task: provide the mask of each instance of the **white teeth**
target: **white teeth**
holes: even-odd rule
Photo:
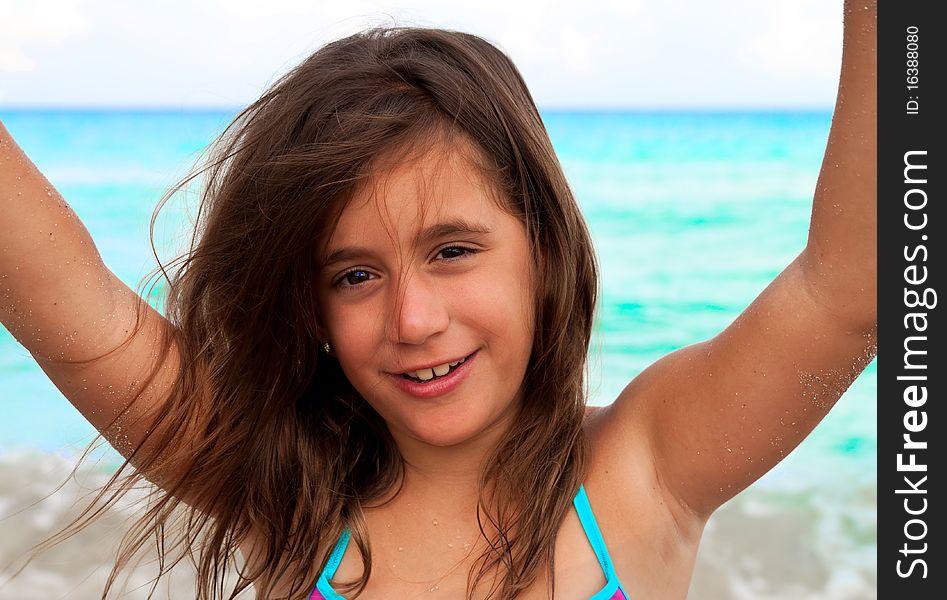
[[[440,376],[446,375],[449,371],[451,367],[462,364],[467,358],[436,366],[432,368],[422,369],[415,372],[407,372],[406,375],[425,381],[432,379],[435,375]]]

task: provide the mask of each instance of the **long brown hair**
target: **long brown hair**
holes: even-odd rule
[[[252,584],[267,598],[279,580],[291,582],[290,598],[310,592],[336,538],[347,526],[364,560],[364,574],[344,591],[361,593],[371,573],[371,555],[361,508],[397,486],[403,474],[402,458],[383,420],[351,386],[337,361],[321,352],[313,240],[326,240],[349,199],[376,174],[378,159],[404,149],[467,140],[475,150],[468,158],[494,187],[506,210],[524,222],[536,271],[535,333],[517,422],[487,460],[481,474],[479,508],[499,534],[486,536],[489,546],[468,576],[468,594],[488,575],[495,579],[487,596],[511,599],[535,581],[544,566],[552,582],[555,537],[586,472],[587,450],[582,428],[586,396],[584,376],[598,286],[597,267],[589,234],[526,84],[509,58],[488,41],[470,34],[433,28],[377,27],[325,45],[273,84],[261,98],[240,112],[211,147],[205,161],[161,199],[151,224],[167,200],[199,176],[204,178],[193,238],[186,254],[158,268],[168,283],[165,315],[172,326],[161,353],[176,345],[182,365],[167,401],[159,407],[148,445],[165,451],[144,455],[140,444],[95,500],[112,491],[106,507],[152,473],[163,472],[162,488],[151,495],[147,512],[126,535],[102,598],[136,551],[154,537],[163,558],[166,547],[180,547],[181,555],[170,564],[160,563],[161,575],[188,554],[197,566],[198,599],[233,597]],[[225,592],[223,582],[240,542],[251,532],[264,542],[260,559],[242,573],[233,592]],[[72,535],[101,513],[84,514],[63,531]],[[173,523],[185,530],[175,545],[165,541]],[[134,457],[137,470],[119,478]],[[489,482],[494,488],[490,503],[483,492]]]

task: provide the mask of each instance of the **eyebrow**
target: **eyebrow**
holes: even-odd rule
[[[447,236],[459,234],[489,234],[493,233],[492,229],[483,224],[469,221],[459,216],[430,226],[421,231],[415,238],[415,245],[422,245]],[[354,246],[346,246],[335,250],[328,254],[320,266],[324,269],[340,262],[371,254],[370,249]]]

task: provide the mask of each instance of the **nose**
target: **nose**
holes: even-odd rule
[[[436,287],[422,276],[411,274],[404,278],[401,288],[395,291],[394,317],[390,322],[393,326],[392,337],[395,342],[414,345],[422,345],[431,337],[446,330],[449,323],[449,312],[446,303]]]

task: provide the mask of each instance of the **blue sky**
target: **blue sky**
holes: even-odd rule
[[[437,26],[468,31],[491,40],[509,54],[520,69],[540,108],[831,108],[834,104],[841,54],[842,0],[716,0],[600,0],[557,2],[550,0],[416,0],[395,2],[355,0],[163,0],[159,2],[104,0],[0,0],[0,106],[97,107],[235,107],[251,103],[273,80],[322,44],[374,24]]]

